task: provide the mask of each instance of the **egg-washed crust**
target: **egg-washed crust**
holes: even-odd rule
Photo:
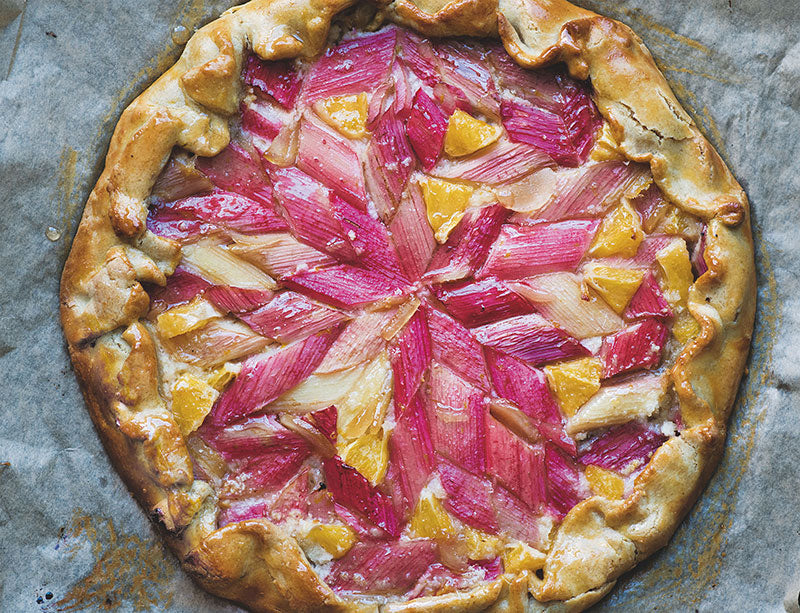
[[[216,501],[209,485],[194,478],[185,442],[159,390],[158,362],[154,342],[141,320],[148,312],[149,297],[140,283],[164,284],[180,259],[180,245],[146,231],[147,202],[152,186],[176,145],[203,156],[218,154],[229,142],[229,122],[241,99],[240,71],[248,49],[267,60],[316,56],[326,44],[332,17],[355,4],[354,0],[254,0],[225,13],[191,37],[179,61],[124,110],[111,141],[104,170],[90,196],[63,273],[61,288],[61,317],[70,352],[93,421],[116,468],[185,567],[205,589],[257,611],[382,611],[394,613],[461,611],[581,611],[610,591],[617,577],[665,544],[708,480],[721,455],[725,429],[750,344],[755,308],[755,278],[749,209],[745,193],[677,100],[640,39],[627,26],[560,0],[400,0],[378,6],[378,18],[407,26],[427,35],[499,36],[516,62],[532,68],[563,61],[575,78],[591,80],[595,102],[628,159],[648,163],[657,184],[671,201],[708,224],[706,259],[708,269],[689,290],[689,309],[703,329],[683,350],[671,372],[686,429],[659,448],[636,479],[632,494],[619,502],[593,496],[574,507],[559,527],[540,573],[504,577],[469,591],[380,606],[343,601],[316,575],[296,542],[267,520],[250,520],[215,529]]]

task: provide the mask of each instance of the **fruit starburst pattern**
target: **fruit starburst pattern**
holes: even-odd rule
[[[682,427],[664,365],[699,329],[687,309],[688,288],[704,270],[704,226],[665,200],[646,167],[625,161],[584,85],[556,69],[534,72],[522,69],[496,44],[473,41],[431,42],[392,26],[371,34],[351,34],[313,62],[266,62],[250,55],[243,71],[244,97],[230,146],[210,159],[176,151],[154,187],[147,228],[182,245],[183,260],[164,288],[151,288],[151,321],[162,349],[162,373],[173,413],[191,451],[197,475],[215,487],[219,501],[218,525],[261,517],[285,527],[328,583],[340,593],[413,597],[464,588],[506,573],[540,569],[554,529],[574,506],[590,496],[624,497],[649,457]]]

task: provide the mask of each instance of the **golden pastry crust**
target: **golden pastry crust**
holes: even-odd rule
[[[265,520],[250,520],[215,530],[216,503],[211,486],[193,478],[191,461],[180,431],[160,393],[155,343],[141,320],[150,302],[141,282],[164,284],[180,259],[180,245],[146,231],[147,196],[175,145],[204,156],[218,154],[230,141],[228,123],[241,97],[239,74],[248,48],[266,60],[314,56],[324,48],[333,16],[355,4],[352,0],[255,0],[231,10],[193,35],[179,61],[125,109],[112,137],[103,173],[90,196],[63,273],[61,288],[61,317],[70,353],[93,420],[115,466],[186,568],[208,590],[257,611],[377,611],[379,606],[342,601],[319,579],[295,541]],[[719,460],[729,415],[750,344],[755,305],[755,278],[748,202],[741,187],[677,101],[641,40],[628,27],[561,0],[399,0],[379,6],[379,16],[430,35],[499,36],[510,54],[523,66],[536,67],[563,60],[574,77],[591,80],[596,103],[628,159],[648,163],[656,182],[672,202],[708,223],[706,271],[690,289],[689,310],[703,329],[683,350],[671,371],[686,429],[659,449],[635,481],[632,494],[615,502],[595,496],[574,507],[559,528],[540,574],[507,575],[474,590],[383,606],[384,611],[581,611],[610,591],[617,577],[665,544],[697,497]]]

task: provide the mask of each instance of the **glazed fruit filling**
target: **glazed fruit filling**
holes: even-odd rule
[[[462,589],[507,573],[541,569],[554,529],[576,504],[591,496],[624,498],[654,451],[683,428],[666,371],[680,348],[700,330],[687,308],[688,288],[704,270],[704,225],[669,202],[654,183],[648,167],[626,161],[590,97],[590,89],[558,69],[529,71],[519,67],[498,44],[478,41],[430,41],[393,26],[370,34],[349,34],[313,62],[267,62],[250,55],[242,76],[245,94],[229,147],[207,159],[176,150],[154,187],[147,228],[182,244],[183,260],[164,288],[151,288],[151,321],[161,349],[164,390],[193,457],[197,476],[213,485],[219,498],[218,525],[264,517],[291,533],[323,579],[339,593],[413,597]]]

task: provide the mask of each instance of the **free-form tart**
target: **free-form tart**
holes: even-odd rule
[[[607,593],[617,577],[666,541],[713,469],[748,346],[753,316],[752,247],[745,194],[673,97],[640,41],[622,25],[561,2],[521,6],[453,2],[438,11],[401,1],[378,10],[363,4],[330,21],[351,5],[249,2],[195,34],[180,61],[125,111],[112,141],[106,168],[88,203],[62,282],[62,321],[93,418],[117,467],[184,564],[206,588],[255,610],[481,610],[492,606],[584,609]]]

